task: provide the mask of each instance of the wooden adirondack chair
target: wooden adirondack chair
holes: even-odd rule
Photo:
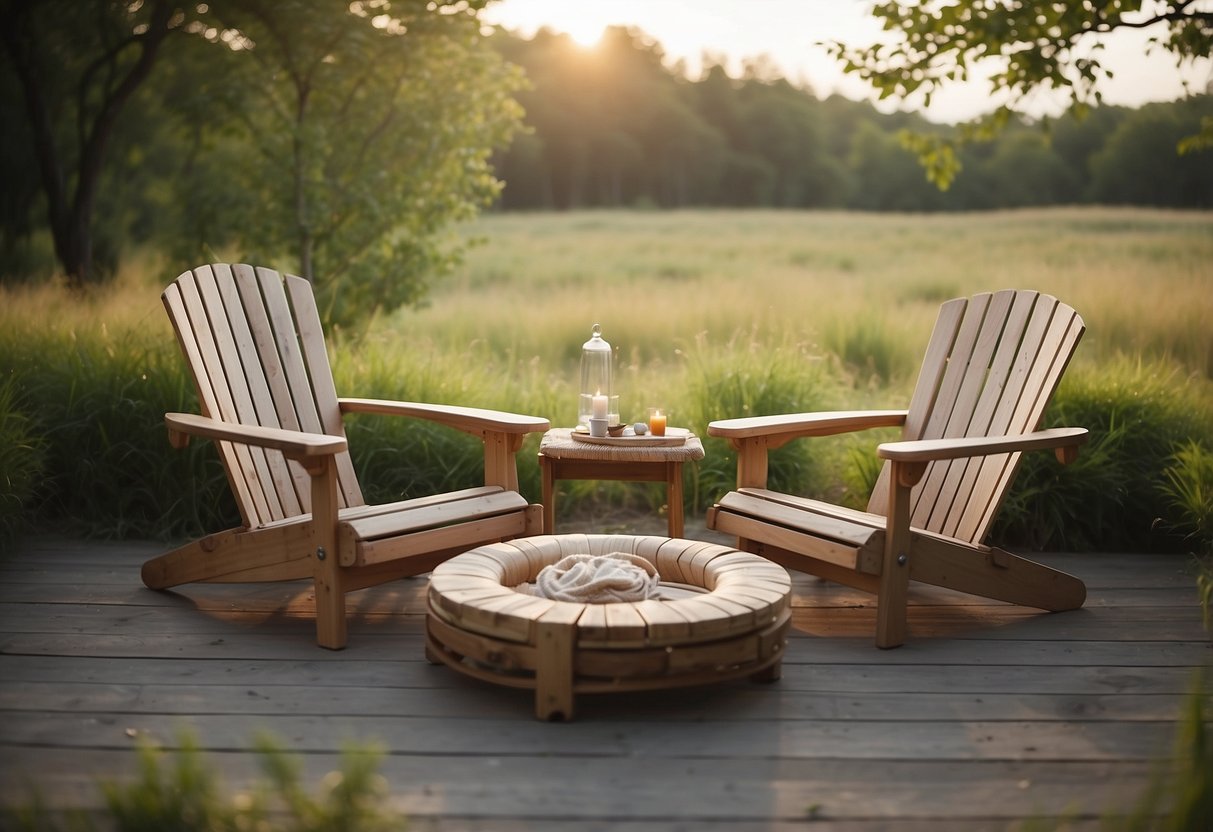
[[[338,650],[347,642],[345,592],[428,570],[448,557],[481,544],[542,532],[542,505],[530,505],[518,492],[516,455],[527,433],[547,430],[547,419],[462,407],[337,397],[311,287],[307,280],[245,265],[215,264],[183,273],[161,295],[196,383],[202,415],[166,413],[171,442],[181,448],[192,435],[215,439],[244,522],[241,527],[211,535],[146,562],[141,575],[147,587],[162,589],[190,582],[234,582],[312,579],[315,590],[317,642]],[[482,438],[484,444],[485,486],[376,506],[365,504],[348,451],[342,420],[344,413],[390,414],[434,421]]]
[[[940,311],[908,410],[809,413],[723,420],[709,424],[708,434],[726,438],[738,453],[738,486],[708,511],[708,528],[739,536],[739,548],[757,553],[781,564],[877,594],[876,646],[900,646],[905,639],[907,590],[909,579],[1054,612],[1082,607],[1087,592],[1083,583],[1071,576],[982,543],[1016,473],[1022,451],[1052,448],[1062,464],[1073,461],[1088,432],[1080,428],[1035,430],[1085,327],[1077,312],[1049,296],[1029,291],[1002,291],[946,302]],[[768,452],[792,440],[886,426],[903,426],[902,440],[879,445],[875,453],[886,461],[865,513],[766,489]]]

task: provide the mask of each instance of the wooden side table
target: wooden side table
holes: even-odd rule
[[[544,533],[554,534],[555,506],[555,481],[560,480],[602,480],[644,482],[667,482],[668,532],[671,538],[680,538],[684,530],[682,466],[685,461],[703,459],[704,451],[701,440],[693,434],[680,446],[600,445],[580,442],[572,438],[572,428],[550,429],[541,440],[538,456],[542,477],[542,500],[544,508]]]

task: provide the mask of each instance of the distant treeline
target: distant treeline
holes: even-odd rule
[[[1079,119],[1067,114],[1046,126],[1013,124],[993,141],[962,150],[963,171],[946,193],[933,186],[897,136],[901,130],[950,132],[957,128],[935,126],[913,113],[881,114],[870,104],[833,96],[820,101],[812,91],[780,77],[760,61],[749,64],[741,78],[730,77],[722,65],[709,65],[699,80],[688,80],[681,68],[665,66],[661,47],[638,32],[613,27],[592,51],[578,46],[565,35],[542,30],[531,39],[505,35],[491,39],[510,61],[524,68],[532,87],[519,95],[531,132],[517,138],[496,161],[497,175],[507,183],[499,205],[504,209],[569,209],[585,207],[751,206],[909,211],[958,210],[1087,203],[1213,208],[1213,150],[1177,155],[1179,139],[1198,132],[1202,118],[1213,118],[1213,96],[1207,94],[1133,109],[1103,105]]]

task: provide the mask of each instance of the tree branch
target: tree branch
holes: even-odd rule
[[[98,182],[102,159],[117,116],[135,90],[147,78],[156,59],[160,45],[172,30],[169,25],[174,11],[166,0],[156,0],[146,32],[134,37],[139,41],[141,50],[136,62],[111,91],[102,100],[99,111],[86,135],[81,151],[76,195],[72,209],[73,215],[87,214],[90,210]]]
[[[1195,0],[1191,0],[1178,7],[1167,12],[1158,14],[1150,18],[1136,21],[1120,19],[1115,23],[1109,23],[1103,20],[1093,22],[1088,26],[1080,27],[1076,32],[1075,37],[1092,33],[1105,34],[1119,28],[1142,29],[1161,23],[1185,20],[1199,20],[1213,24],[1213,12],[1207,12],[1196,10],[1187,10]]]

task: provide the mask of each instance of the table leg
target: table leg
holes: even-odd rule
[[[681,462],[667,462],[666,466],[667,470],[667,493],[668,533],[671,538],[682,538],[684,530],[683,494]]]
[[[554,534],[555,500],[555,464],[553,460],[549,460],[545,455],[539,454],[538,458],[541,471],[542,487],[543,521],[543,534]]]
[[[536,628],[536,679],[535,698],[536,718],[546,721],[557,720],[571,721],[574,716],[574,693],[573,689],[576,630],[575,621],[581,610],[581,605],[564,605],[573,611],[570,620],[560,620],[565,617],[558,614],[551,620],[539,619]]]

